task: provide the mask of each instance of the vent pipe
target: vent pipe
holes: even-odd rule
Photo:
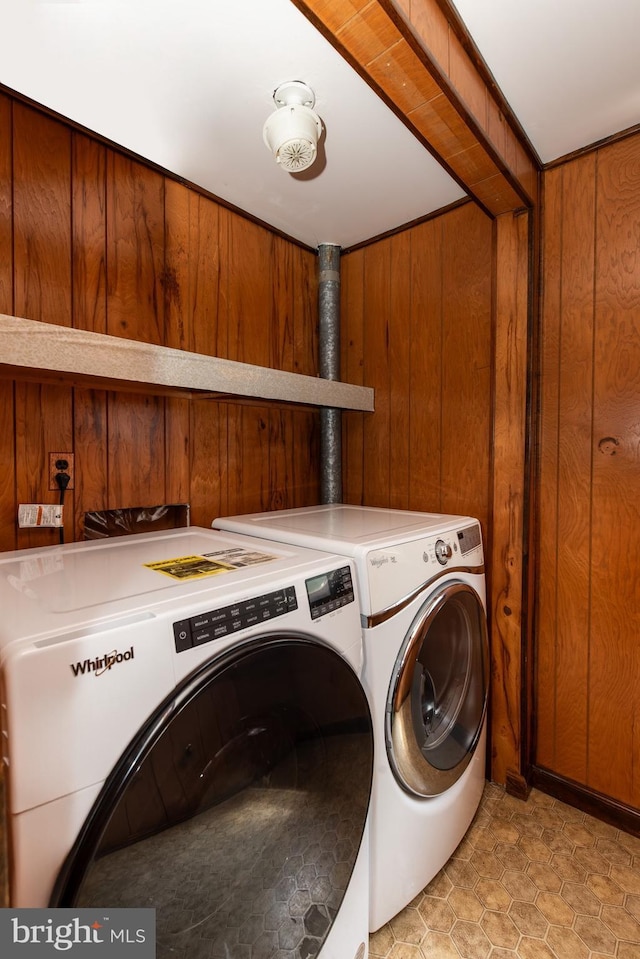
[[[340,247],[332,244],[321,244],[318,248],[318,258],[319,282],[318,286],[319,322],[319,371],[322,378],[337,381],[340,377]],[[342,503],[342,461],[341,452],[342,438],[340,409],[322,408],[320,412],[320,434],[321,504]]]

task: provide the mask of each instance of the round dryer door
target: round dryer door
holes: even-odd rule
[[[412,624],[396,664],[390,687],[386,715],[386,736],[389,759],[396,778],[404,790],[421,797],[433,797],[445,791],[460,777],[470,761],[481,734],[487,703],[489,661],[486,617],[481,598],[472,587],[460,582],[450,582],[430,597],[420,609]]]
[[[111,773],[60,874],[50,905],[81,907],[151,907],[157,910],[157,959],[230,956],[275,958],[318,955],[342,903],[363,837],[371,789],[373,736],[366,694],[353,670],[337,652],[301,635],[278,634],[251,641],[213,659],[177,688],[149,719]]]

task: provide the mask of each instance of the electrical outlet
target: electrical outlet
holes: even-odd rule
[[[70,477],[70,481],[67,487],[68,491],[74,489],[75,484],[74,467],[74,454],[69,452],[49,452],[49,490],[59,491],[59,487],[55,478],[56,474],[60,472],[66,472]]]

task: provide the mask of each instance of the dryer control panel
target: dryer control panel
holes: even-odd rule
[[[316,576],[306,580],[306,585],[311,616],[314,620],[354,601],[355,598],[350,566],[347,566]]]
[[[227,606],[212,610],[187,619],[178,621],[173,624],[176,649],[178,653],[192,647],[222,638],[246,628],[266,622],[298,608],[295,588],[290,586]]]

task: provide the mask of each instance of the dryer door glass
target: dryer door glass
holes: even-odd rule
[[[371,721],[365,693],[353,670],[338,653],[306,638],[288,635],[270,636],[235,648],[202,668],[156,711],[109,777],[59,877],[51,906],[156,907],[158,959],[204,956],[314,957],[320,950],[343,900],[362,840],[371,789],[373,741]]]
[[[485,612],[480,597],[472,588],[462,583],[450,583],[423,604],[413,622],[394,671],[387,707],[387,742],[390,761],[397,779],[407,791],[420,796],[434,796],[449,788],[460,776],[468,764],[479,739],[486,710],[488,683],[488,644]]]

